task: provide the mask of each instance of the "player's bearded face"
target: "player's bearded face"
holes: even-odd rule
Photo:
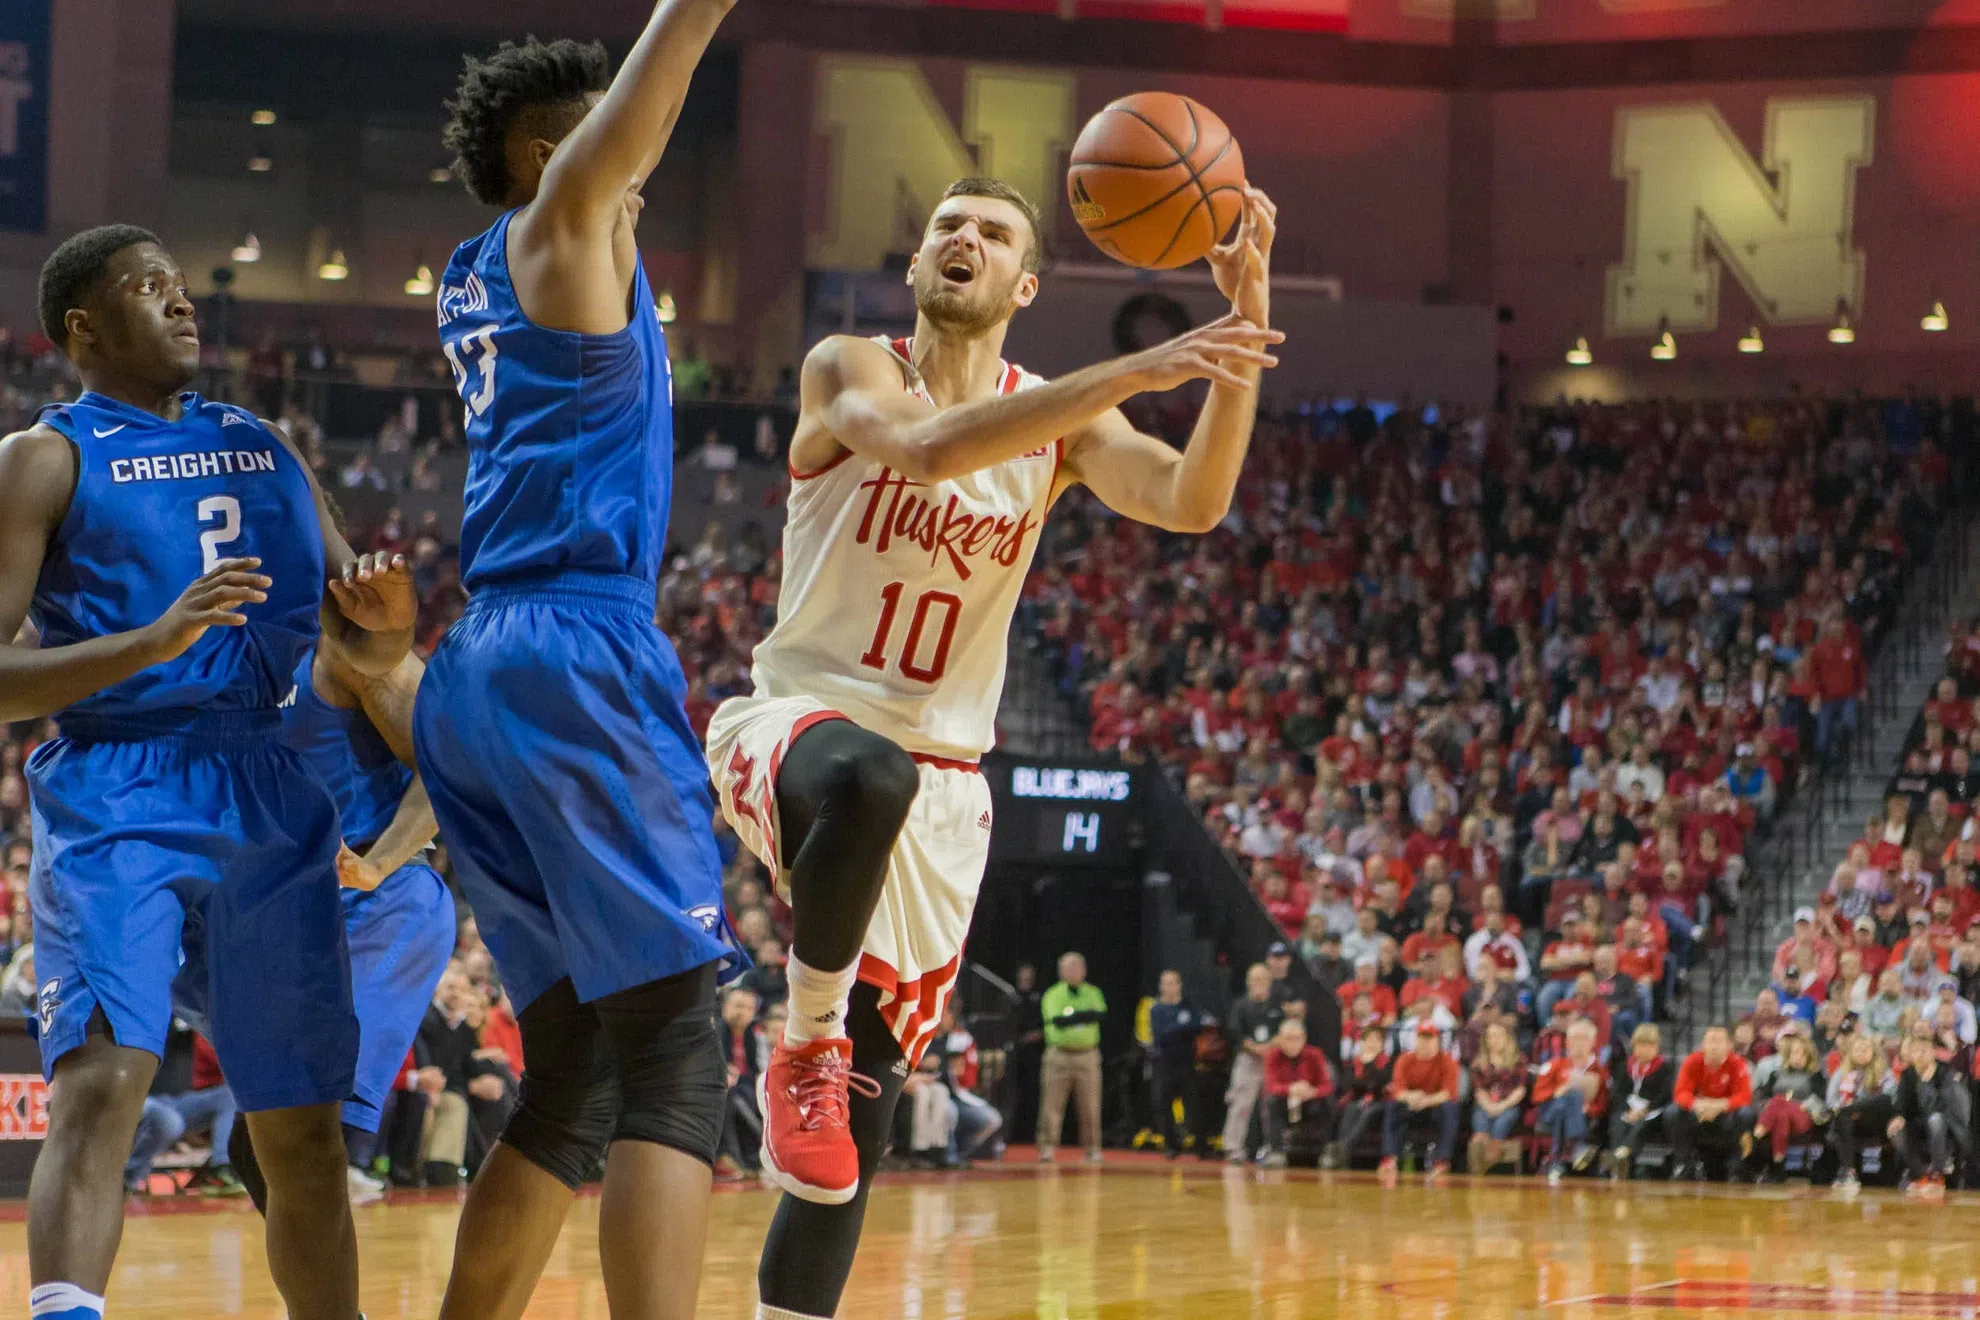
[[[1012,298],[1024,274],[1021,269],[999,270],[994,262],[983,262],[981,252],[972,258],[938,252],[932,260],[925,249],[914,275],[916,309],[934,323],[965,330],[985,330],[1008,318],[1016,308]],[[965,277],[965,261],[973,261],[974,267]]]
[[[1024,269],[1026,223],[1020,213],[1003,203],[985,199],[953,198],[943,204],[931,221],[913,267],[912,280],[918,311],[933,323],[965,331],[980,331],[995,326],[1012,315],[1021,301],[1017,296],[1028,275]]]

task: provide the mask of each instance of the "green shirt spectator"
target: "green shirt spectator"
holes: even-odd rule
[[[1062,979],[1047,989],[1040,1004],[1047,1046],[1066,1050],[1083,1051],[1097,1048],[1100,1042],[1100,1024],[1106,1013],[1106,1002],[1100,988],[1082,980],[1076,985]]]

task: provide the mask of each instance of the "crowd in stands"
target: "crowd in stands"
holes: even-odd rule
[[[1367,1141],[1398,1157],[1417,1134],[1433,1138],[1431,1169],[1449,1165],[1468,1121],[1473,1165],[1520,1161],[1523,1143],[1566,1171],[1628,1161],[1607,1126],[1658,1097],[1659,1023],[1686,992],[1688,968],[1739,896],[1747,842],[1851,730],[1873,650],[1906,570],[1929,551],[1947,477],[1943,412],[1927,400],[1876,405],[1800,399],[1769,404],[1577,406],[1490,415],[1312,404],[1260,419],[1243,486],[1226,524],[1204,538],[1175,538],[1112,516],[1075,489],[1047,525],[1019,619],[1090,726],[1094,748],[1162,765],[1246,872],[1286,939],[1270,964],[1299,959],[1341,1007],[1343,1050],[1316,1068],[1284,971],[1264,968],[1264,1008],[1239,1006],[1230,1022],[1225,1157],[1283,1154],[1326,1116],[1322,1155],[1345,1162]],[[679,649],[698,732],[721,698],[746,690],[749,655],[774,620],[781,567],[773,536],[714,520],[670,557],[659,587],[659,620]],[[789,917],[759,866],[717,819],[731,920],[757,964],[723,1002],[732,1091],[723,1173],[746,1174],[755,1154],[754,1077],[779,1029]],[[964,1023],[950,1021],[913,1082],[897,1149],[940,1164],[997,1146],[974,1107],[975,1045]],[[470,1168],[521,1063],[473,1025],[465,1062],[413,1066],[406,1081],[461,1137],[390,1166]],[[355,546],[409,553],[423,600],[419,645],[429,651],[464,606],[454,529],[394,514],[350,532]],[[361,463],[332,464],[310,417],[286,402],[281,417],[332,491],[385,481],[407,491],[452,442],[399,418]],[[2,947],[30,960],[22,757],[48,725],[0,738],[0,846],[14,908]],[[443,1026],[496,1017],[500,975],[460,967],[435,1000]],[[1964,773],[1969,720],[1944,720],[1920,753]],[[32,969],[9,965],[0,1008],[32,1001]],[[729,445],[707,440],[681,458],[719,470]],[[1062,1068],[1051,1092],[1083,1099],[1084,1078]],[[1916,828],[1941,829],[1928,792]]]
[[[1841,403],[1794,400],[1772,404],[1579,406],[1492,417],[1320,407],[1260,426],[1235,510],[1219,532],[1184,541],[1111,517],[1080,492],[1067,497],[1027,590],[1027,623],[1065,691],[1088,711],[1094,748],[1165,767],[1250,877],[1260,901],[1342,1011],[1344,1052],[1410,1058],[1428,1034],[1456,1067],[1471,1067],[1500,1023],[1520,1058],[1487,1095],[1488,1130],[1526,1123],[1582,1168],[1602,1150],[1566,1117],[1565,1087],[1594,1107],[1639,1030],[1667,1016],[1698,953],[1738,902],[1748,847],[1805,777],[1853,733],[1873,651],[1908,570],[1929,554],[1950,473],[1941,443],[1951,416],[1933,402]],[[1234,1064],[1224,1150],[1241,1159],[1252,1068]],[[1427,1111],[1457,1100],[1427,1073],[1396,1090]],[[1236,1047],[1268,1060],[1275,1026],[1232,1022]]]

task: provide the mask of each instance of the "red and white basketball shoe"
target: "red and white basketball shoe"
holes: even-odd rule
[[[853,1198],[859,1186],[858,1154],[849,1127],[849,1089],[875,1099],[882,1093],[878,1083],[851,1070],[851,1041],[835,1036],[793,1047],[780,1043],[774,1048],[768,1067],[758,1078],[758,1098],[763,1124],[760,1165],[773,1183],[798,1198],[819,1204],[842,1204]]]

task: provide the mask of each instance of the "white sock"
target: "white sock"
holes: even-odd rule
[[[792,956],[787,963],[788,1013],[784,1030],[784,1045],[795,1047],[821,1039],[843,1037],[849,996],[857,975],[857,961],[836,972],[819,971]]]
[[[105,1298],[89,1293],[76,1285],[67,1283],[49,1283],[32,1288],[30,1295],[30,1316],[42,1320],[101,1320],[104,1310]]]
[[[807,1314],[778,1308],[759,1302],[755,1314],[754,1320],[831,1320],[831,1317],[814,1317]]]

